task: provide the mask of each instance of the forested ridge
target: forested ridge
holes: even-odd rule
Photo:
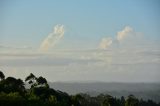
[[[41,77],[37,77],[33,74],[32,73],[25,78],[25,81],[13,77],[9,77],[5,78],[5,76],[1,70],[0,73],[0,106],[160,106],[160,103],[157,103],[151,100],[148,100],[138,99],[133,95],[132,94],[127,97],[125,97],[117,98],[110,95],[105,94],[101,94],[97,96],[93,97],[87,94],[82,94],[70,95],[64,92],[58,90],[54,90],[54,89],[49,87],[49,85],[47,81],[44,77],[40,76]],[[27,83],[29,86],[29,88],[27,87],[26,86]]]

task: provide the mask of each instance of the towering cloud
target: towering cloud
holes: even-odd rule
[[[101,43],[100,41],[99,48],[102,49],[106,49],[110,46],[117,41],[120,42],[126,38],[128,37],[129,38],[134,38],[136,36],[137,32],[134,31],[130,26],[126,26],[122,31],[117,32],[117,33],[116,37],[112,39],[113,38],[102,38]]]
[[[54,46],[55,46],[55,44],[59,42],[59,41],[64,35],[64,26],[62,25],[56,25],[54,28],[53,32],[50,33],[44,40],[41,44],[40,46],[40,50],[44,51],[48,51],[48,49]]]
[[[123,30],[118,32],[116,38],[119,42],[120,41],[122,40],[129,35],[130,35],[134,32],[132,28],[128,26],[126,26]]]
[[[103,38],[100,43],[99,45],[100,49],[107,49],[112,43],[112,39],[110,38]]]

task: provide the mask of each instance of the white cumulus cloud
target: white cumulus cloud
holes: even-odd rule
[[[136,36],[139,35],[138,33],[134,31],[132,27],[128,26],[127,26],[125,27],[124,28],[124,29],[118,32],[117,33],[115,37],[113,38],[107,37],[109,38],[104,37],[106,38],[102,38],[101,42],[99,44],[99,48],[102,49],[106,49],[110,46],[116,44],[117,40],[118,42],[122,42],[122,40],[126,42],[130,41],[128,42],[131,43],[131,40],[136,39]]]
[[[54,29],[44,40],[41,44],[40,46],[40,50],[44,51],[48,51],[50,48],[55,46],[55,43],[56,45],[63,36],[64,36],[64,31],[65,33],[64,29],[64,25],[56,25],[54,28]]]
[[[99,48],[102,49],[107,49],[112,43],[112,39],[110,38],[102,38],[101,43],[100,41]]]
[[[122,40],[126,37],[132,34],[134,33],[132,32],[134,32],[132,28],[128,26],[126,26],[123,30],[118,32],[116,38],[119,42],[120,41]]]

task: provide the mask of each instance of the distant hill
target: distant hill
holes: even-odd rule
[[[112,83],[98,82],[94,82],[88,83],[90,82],[84,83],[79,83],[81,82],[76,83],[72,82],[56,82],[52,83],[49,83],[50,87],[52,88],[66,92],[70,94],[85,93],[90,94],[92,96],[96,96],[101,93],[113,95],[112,96],[120,97],[123,96],[129,96],[127,95],[132,94],[139,98],[147,99],[151,99],[155,101],[160,102],[160,83]]]

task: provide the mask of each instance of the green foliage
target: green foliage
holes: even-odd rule
[[[31,72],[30,75],[25,78],[25,81],[32,80],[36,79],[35,74],[34,76]]]
[[[129,95],[126,101],[125,106],[139,106],[139,101],[135,96],[131,95]]]
[[[24,104],[22,104],[26,101],[25,100],[18,92],[12,92],[7,94],[3,92],[1,92],[0,95],[0,104],[3,106],[11,106],[13,104],[19,106],[24,106]]]
[[[3,72],[0,71],[0,78],[1,80],[5,79],[5,74],[4,76]]]
[[[50,95],[49,99],[48,97],[48,102],[52,104],[56,104],[57,102],[57,100],[55,96],[54,95]]]
[[[27,98],[27,100],[32,101],[37,101],[41,99],[36,95],[32,93],[30,93]]]
[[[38,85],[42,85],[47,83],[47,80],[41,76],[38,78],[37,77],[37,81]]]
[[[30,75],[26,77],[25,81],[32,86],[31,87],[30,89],[26,89],[24,86],[24,82],[20,79],[17,79],[13,77],[7,77],[6,80],[4,75],[0,70],[0,106],[160,106],[160,103],[155,103],[155,102],[151,100],[145,101],[143,99],[139,100],[134,96],[133,95],[129,95],[126,100],[124,97],[118,98],[113,97],[109,95],[103,94],[101,94],[95,97],[91,97],[90,95],[86,94],[82,94],[71,95],[71,96],[64,92],[63,92],[49,88],[49,86],[46,79],[41,76],[37,78],[36,76],[31,73]]]
[[[33,75],[31,72],[30,75],[25,78],[25,82],[28,82],[31,86],[32,89],[34,87],[37,86],[36,79],[38,79],[34,76],[36,75]]]

